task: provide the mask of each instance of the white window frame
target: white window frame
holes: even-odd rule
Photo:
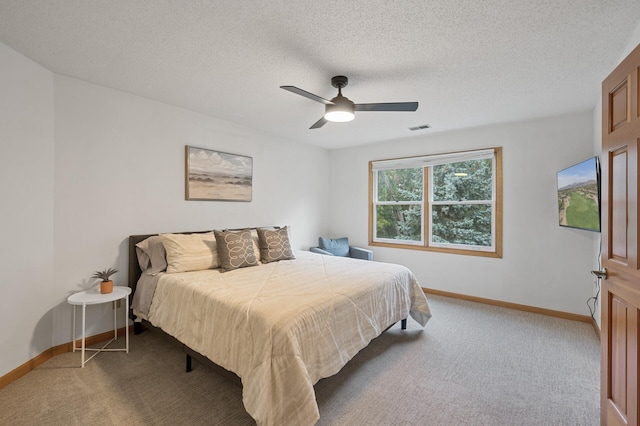
[[[373,223],[374,235],[377,228],[377,206],[386,205],[417,205],[421,206],[421,223],[424,224],[425,212],[424,203],[425,205],[424,176],[425,170],[423,170],[423,183],[422,200],[418,201],[379,201],[378,196],[378,173],[374,172],[374,176],[373,213]],[[401,240],[385,238],[380,238],[374,236],[374,241],[388,243],[399,243],[423,246],[424,244],[424,226],[421,226],[420,239],[419,241],[413,240]],[[414,167],[397,167],[397,169],[406,168],[416,168]],[[389,168],[386,170],[390,170],[393,168]]]
[[[428,167],[429,182],[428,197],[428,210],[429,218],[428,222],[429,232],[429,246],[434,247],[452,248],[456,249],[484,251],[491,252],[495,251],[496,241],[496,236],[495,232],[496,228],[496,157],[493,152],[485,157],[472,158],[471,160],[492,159],[492,198],[488,200],[449,201],[436,201],[433,199],[434,189],[433,166]],[[433,205],[486,205],[488,204],[491,206],[491,242],[490,246],[483,246],[462,244],[442,243],[433,241],[433,223],[431,219],[433,216]],[[460,162],[457,160],[447,162],[450,163]],[[470,159],[463,159],[462,161],[467,161]]]

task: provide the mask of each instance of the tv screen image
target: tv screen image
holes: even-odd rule
[[[598,157],[594,157],[562,170],[557,173],[559,221],[560,226],[582,229],[598,232],[600,231],[600,173]]]

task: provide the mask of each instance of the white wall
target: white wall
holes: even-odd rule
[[[323,213],[329,190],[324,174],[328,167],[328,151],[266,136],[245,127],[70,78],[57,76],[0,43],[0,182],[2,251],[0,255],[1,280],[0,317],[0,377],[50,348],[71,341],[72,310],[65,300],[72,292],[98,285],[90,276],[98,269],[114,266],[121,271],[113,277],[116,285],[127,285],[127,237],[132,234],[270,225],[291,225],[293,248],[307,248],[328,230],[328,221]],[[248,203],[184,201],[184,148],[186,144],[253,156],[253,201]],[[112,329],[111,307],[102,305],[89,308],[87,335],[93,335]]]
[[[594,255],[594,241],[599,234],[558,226],[556,172],[594,155],[592,112],[583,113],[525,122],[492,126],[447,133],[439,133],[375,145],[331,151],[331,187],[345,188],[331,193],[331,229],[333,236],[348,235],[352,244],[366,246],[368,241],[368,162],[372,160],[502,146],[503,153],[503,259],[498,259],[389,248],[371,247],[376,260],[400,263],[410,268],[417,276],[422,286],[457,293],[562,311],[588,315],[586,300],[592,295],[590,272]]]
[[[603,158],[601,154],[602,130],[602,111],[601,92],[598,100],[598,104],[594,107],[593,116],[593,147],[594,151],[599,157],[601,162]],[[601,317],[600,296],[599,287],[600,289],[600,284],[596,278],[592,275],[592,296],[598,298],[593,300],[590,304],[594,310],[594,318],[599,328],[601,327]],[[601,233],[598,238],[594,241],[594,256],[592,262],[592,270],[599,270],[601,267],[600,257],[601,239]],[[602,76],[604,81],[606,76]]]
[[[54,290],[53,205],[54,201],[53,74],[4,45],[0,43],[0,231],[2,241],[0,252],[0,324],[0,377],[51,347],[52,335],[52,310],[51,297]]]
[[[274,225],[291,225],[293,248],[308,248],[328,226],[323,211],[329,187],[324,177],[328,164],[328,152],[321,149],[267,137],[244,127],[164,104],[63,76],[55,76],[55,189],[55,274],[54,345],[70,341],[71,310],[64,300],[71,293],[94,285],[95,281],[89,278],[95,270],[115,266],[120,272],[114,276],[114,285],[127,285],[127,237],[132,234],[184,231]],[[253,202],[184,201],[185,144],[253,157]],[[95,307],[87,334],[92,335],[109,329],[110,307]]]

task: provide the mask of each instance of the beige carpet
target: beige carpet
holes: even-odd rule
[[[321,417],[319,425],[599,425],[599,342],[591,325],[448,298],[429,296],[434,316],[423,331],[412,319],[404,331],[397,325],[375,340],[352,360],[335,376],[320,381],[315,387]],[[240,386],[213,370],[195,362],[192,373],[184,373],[184,355],[178,348],[151,331],[132,337],[130,353],[101,353],[82,369],[78,368],[80,353],[59,355],[0,391],[0,425],[250,425],[255,423],[243,410]]]

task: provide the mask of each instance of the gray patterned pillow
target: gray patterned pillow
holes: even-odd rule
[[[165,271],[167,267],[166,252],[160,236],[152,236],[136,244],[136,251],[141,269],[144,272],[151,275],[156,275],[157,273]]]
[[[276,230],[257,228],[260,251],[260,255],[262,262],[266,263],[295,258],[291,249],[288,234],[288,227],[284,227]]]
[[[250,229],[235,231],[222,231],[214,230],[221,271],[229,271],[243,267],[256,266],[259,264],[255,255]]]

